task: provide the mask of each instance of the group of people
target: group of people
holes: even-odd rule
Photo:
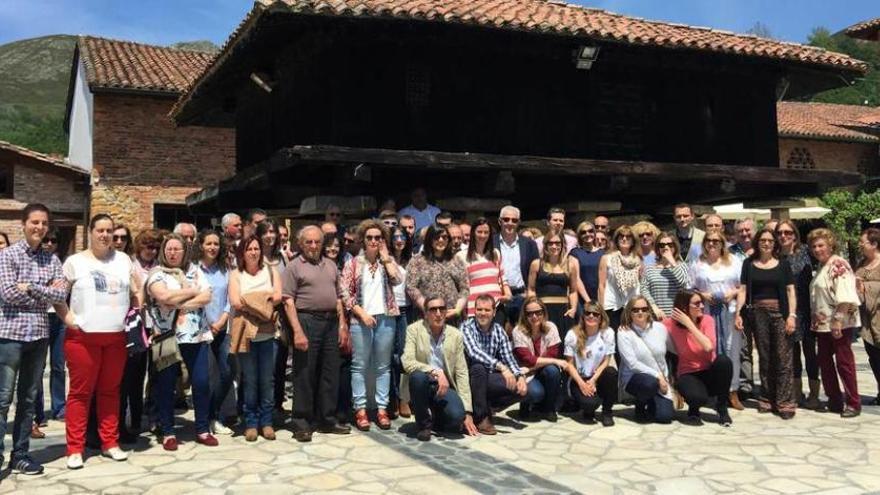
[[[223,216],[218,231],[181,223],[171,232],[144,230],[135,237],[106,213],[93,216],[88,226],[88,249],[61,260],[53,248],[47,207],[34,203],[23,210],[21,240],[0,250],[0,442],[5,435],[13,391],[17,398],[10,466],[16,473],[39,474],[44,468],[28,455],[30,437],[39,438],[43,413],[42,380],[48,350],[51,345],[51,415],[66,422],[68,468],[82,468],[89,429],[98,437],[102,454],[120,462],[129,456],[119,445],[137,440],[147,416],[164,450],[178,449],[175,408],[186,405],[186,388],[191,387],[196,442],[209,448],[238,426],[247,441],[275,440],[274,422],[286,416],[287,380],[292,365],[292,430],[296,441],[310,442],[314,433],[347,434],[352,430],[389,429],[395,417],[415,417],[417,439],[428,441],[437,430],[494,435],[493,414],[519,402],[518,421],[557,421],[559,412],[576,413],[583,422],[614,426],[614,404],[634,402],[636,421],[669,423],[677,407],[687,404],[687,423],[702,424],[701,407],[712,406],[721,425],[732,425],[728,407],[743,409],[742,398],[757,398],[758,411],[792,419],[799,404],[853,418],[860,410],[851,343],[861,330],[875,376],[880,384],[880,255],[880,229],[866,229],[860,243],[863,261],[856,272],[838,253],[835,236],[827,229],[812,230],[803,245],[792,221],[770,222],[758,231],[751,219],[736,222],[736,242],[729,242],[719,217],[709,215],[701,231],[688,204],[674,207],[675,229],[665,233],[647,221],[612,229],[603,215],[567,231],[564,209],[550,208],[542,236],[523,227],[519,208],[506,205],[495,219],[453,223],[452,215],[428,204],[424,189],[416,189],[412,205],[343,227],[341,209],[329,206],[323,223],[302,226],[295,234],[260,210]],[[760,388],[754,384],[751,346],[758,347]],[[809,396],[801,397],[801,368],[808,370]],[[828,399],[827,407],[818,401],[820,379]],[[64,365],[70,376],[65,398]]]

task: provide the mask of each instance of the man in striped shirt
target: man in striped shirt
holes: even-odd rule
[[[490,435],[497,433],[490,419],[491,411],[490,407],[503,408],[521,400],[526,395],[527,387],[526,380],[513,355],[508,337],[502,326],[494,322],[495,300],[491,295],[484,294],[477,297],[475,304],[475,316],[463,323],[461,329],[464,340],[466,357],[468,362],[474,421],[480,433]]]

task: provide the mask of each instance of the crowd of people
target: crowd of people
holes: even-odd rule
[[[44,468],[28,454],[30,438],[42,438],[46,417],[66,421],[67,468],[82,469],[87,444],[118,462],[128,458],[121,446],[152,430],[165,450],[178,450],[175,410],[193,407],[195,442],[209,448],[220,443],[217,436],[241,433],[248,442],[276,440],[275,426],[290,419],[295,440],[308,443],[314,434],[348,434],[352,430],[389,429],[396,417],[415,417],[415,437],[426,442],[437,432],[495,435],[493,416],[518,402],[517,421],[557,421],[560,413],[612,428],[616,404],[634,404],[635,421],[669,423],[686,406],[681,422],[703,424],[702,407],[714,408],[713,421],[731,427],[729,408],[744,409],[743,400],[757,400],[757,411],[791,420],[799,407],[834,412],[847,419],[861,413],[852,344],[860,331],[875,377],[880,384],[880,229],[870,228],[861,233],[861,264],[855,272],[839,253],[836,236],[825,228],[811,230],[804,243],[794,222],[772,220],[759,228],[751,218],[737,221],[732,239],[719,216],[707,215],[700,230],[691,207],[682,203],[674,208],[675,229],[664,232],[647,220],[611,229],[608,217],[598,216],[567,230],[565,210],[550,208],[544,230],[525,227],[518,207],[504,206],[495,218],[454,222],[451,214],[429,204],[423,188],[412,192],[413,204],[397,211],[387,206],[373,218],[346,225],[340,207],[329,206],[323,223],[303,225],[295,233],[260,210],[223,216],[217,231],[183,223],[170,232],[151,229],[132,234],[107,214],[95,214],[87,228],[87,250],[64,257],[45,205],[29,204],[22,213],[22,240],[12,244],[1,234],[0,267],[0,443],[6,435],[8,412],[16,396],[10,465],[15,473],[40,474]],[[48,354],[50,409],[46,415],[42,385]],[[753,346],[757,348],[759,385],[754,381]],[[801,391],[803,368],[807,372],[809,393]],[[824,384],[827,403],[819,402],[819,383]]]

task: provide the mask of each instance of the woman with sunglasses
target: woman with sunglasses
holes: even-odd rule
[[[114,250],[124,253],[126,255],[131,256],[133,252],[133,247],[131,241],[131,234],[129,228],[124,225],[120,224],[115,227],[112,238]]]
[[[412,257],[412,241],[406,230],[398,225],[390,229],[390,252],[396,265],[400,282],[393,287],[394,297],[400,313],[395,319],[395,339],[392,360],[389,414],[393,417],[397,414],[406,418],[411,417],[411,411],[409,403],[408,382],[407,376],[403,373],[401,360],[405,345],[406,330],[410,317],[411,304],[406,294],[406,281],[408,265]]]
[[[511,291],[503,276],[500,251],[495,248],[494,236],[490,223],[486,218],[480,217],[472,225],[472,240],[465,251],[460,252],[455,256],[465,265],[468,277],[467,317],[474,316],[476,299],[479,295],[486,294],[491,295],[496,303],[503,304],[511,299]],[[496,322],[503,320],[504,311],[500,310],[496,312]]]
[[[663,321],[678,356],[677,373],[675,386],[688,405],[688,422],[693,425],[702,425],[699,409],[709,402],[709,397],[716,397],[716,408],[721,426],[729,427],[732,423],[727,409],[729,387],[732,375],[732,361],[726,356],[716,354],[716,333],[715,324],[712,317],[703,313],[704,303],[699,291],[683,290],[676,296],[670,317]]]
[[[728,397],[730,407],[739,410],[745,409],[738,397],[739,384],[740,352],[742,345],[742,331],[735,328],[734,319],[736,308],[736,299],[740,290],[741,261],[729,253],[723,235],[717,231],[710,231],[703,237],[701,254],[691,268],[695,290],[700,293],[707,307],[715,326],[716,353],[720,356],[728,356],[732,363],[733,368]]]
[[[599,269],[599,278],[598,301],[608,313],[611,327],[615,332],[620,325],[622,312],[627,303],[639,293],[639,286],[642,266],[641,259],[635,251],[635,239],[632,229],[627,225],[623,225],[615,230],[613,237],[613,249],[607,252],[601,259]]]
[[[350,317],[350,327],[352,347],[352,398],[355,415],[355,426],[362,431],[370,430],[370,422],[367,412],[367,376],[374,378],[374,401],[377,407],[376,422],[380,429],[387,430],[391,425],[391,419],[388,413],[391,375],[391,361],[396,333],[396,318],[400,313],[393,290],[400,282],[397,266],[388,251],[388,229],[378,221],[370,219],[359,223],[357,234],[363,247],[362,252],[346,263],[338,281],[343,304]]]
[[[612,410],[614,404],[618,398],[618,371],[610,363],[616,348],[614,333],[608,326],[608,315],[597,302],[592,301],[585,304],[581,320],[566,337],[564,344],[564,354],[569,366],[562,368],[570,375],[566,388],[570,396],[581,408],[585,421],[591,423],[595,422],[595,411],[602,405],[601,423],[604,427],[614,426]]]
[[[822,376],[822,381],[828,401],[828,410],[840,414],[844,419],[860,416],[861,408],[852,343],[853,334],[862,326],[859,311],[860,302],[856,277],[847,261],[836,254],[838,240],[829,229],[819,228],[810,232],[807,238],[811,253],[820,265],[810,287],[812,319],[812,331],[816,332],[818,347],[818,360]],[[840,389],[841,381],[844,388],[843,394]]]
[[[791,268],[787,259],[779,257],[779,245],[773,232],[763,228],[753,238],[754,253],[744,261],[740,280],[745,289],[740,291],[737,300],[736,329],[741,330],[748,326],[754,336],[759,357],[759,372],[761,380],[761,395],[758,400],[758,411],[762,413],[777,412],[782,419],[794,418],[797,406],[793,389],[793,379],[792,336],[795,331],[797,302]]]
[[[675,297],[680,291],[691,287],[692,281],[687,265],[682,261],[677,236],[667,233],[663,233],[658,236],[655,246],[655,264],[645,265],[640,282],[640,292],[648,300],[656,319],[661,321],[671,314]]]
[[[820,378],[815,335],[810,329],[811,318],[810,301],[810,286],[813,276],[813,261],[809,252],[809,248],[801,243],[799,231],[791,220],[783,220],[776,223],[774,231],[780,245],[780,256],[788,260],[793,276],[797,301],[797,313],[796,330],[792,337],[793,353],[794,391],[799,402],[802,397],[802,372],[806,369],[808,379],[809,395],[801,406],[810,409],[816,409],[822,407],[819,400]],[[800,357],[803,352],[803,363]]]
[[[209,383],[209,363],[210,343],[213,339],[205,313],[204,307],[211,302],[211,290],[206,279],[201,276],[196,266],[190,263],[189,244],[178,234],[169,234],[164,239],[159,251],[159,264],[151,272],[145,284],[148,298],[147,310],[154,324],[154,338],[160,334],[174,333],[180,352],[190,376],[195,414],[196,442],[208,446],[215,446],[220,444],[210,431],[209,421],[211,397]],[[158,411],[158,416],[163,448],[168,451],[175,451],[178,447],[174,429],[174,407],[175,387],[181,370],[180,364],[174,364],[156,372],[153,392]]]
[[[668,368],[666,362],[667,341],[668,333],[663,323],[652,321],[650,303],[642,296],[636,296],[627,303],[622,313],[621,325],[616,337],[617,351],[620,357],[620,382],[625,391],[635,397],[635,418],[639,423],[652,421],[664,424],[670,423],[674,413],[672,389],[668,380]]]
[[[274,389],[274,409],[277,414],[283,417],[286,412],[283,406],[286,398],[285,393],[288,358],[290,354],[290,336],[292,332],[285,318],[279,318],[279,330],[276,334],[274,341],[276,347],[273,385]],[[281,274],[289,263],[282,250],[281,239],[279,234],[278,224],[273,218],[267,218],[256,225],[255,234],[260,239],[263,256],[263,263],[273,269],[274,273]],[[276,308],[279,313],[283,312],[283,306],[279,303]]]
[[[578,245],[570,251],[569,255],[578,261],[579,269],[580,282],[587,297],[582,294],[580,286],[578,291],[581,297],[583,303],[598,300],[598,292],[599,266],[602,256],[606,253],[595,244],[596,232],[594,225],[586,221],[579,224],[577,230]]]
[[[530,421],[533,406],[550,421],[556,421],[556,404],[561,385],[561,371],[568,368],[567,362],[559,358],[561,351],[561,341],[557,327],[547,319],[547,310],[545,304],[535,297],[525,298],[519,321],[512,331],[513,353],[521,370],[526,374],[527,390],[525,398],[520,402],[519,420]]]
[[[860,306],[862,327],[861,334],[870,365],[878,388],[878,394],[873,401],[873,405],[880,405],[880,257],[877,252],[880,247],[880,229],[872,227],[864,230],[859,239],[859,245],[863,260],[856,272],[857,290],[863,304]]]
[[[449,232],[445,226],[434,224],[426,227],[422,255],[412,259],[409,265],[406,283],[406,293],[417,308],[424,308],[425,294],[432,294],[443,298],[446,304],[446,320],[448,324],[456,324],[460,321],[466,306],[468,291],[468,279],[464,263],[459,259],[454,257]]]
[[[653,223],[646,221],[640,221],[632,226],[632,230],[638,242],[638,253],[642,260],[643,267],[651,266],[657,262],[659,258],[655,252],[655,242],[659,240],[661,233],[660,229],[656,227]]]
[[[554,324],[561,334],[565,335],[572,326],[577,306],[578,295],[579,267],[576,259],[567,255],[565,251],[565,240],[562,234],[550,232],[544,238],[541,258],[532,261],[529,272],[526,297],[536,296],[544,303],[547,313],[547,319]]]
[[[339,380],[339,387],[336,416],[337,421],[341,424],[346,424],[351,421],[352,401],[351,372],[352,353],[350,345],[340,349],[341,358]],[[340,274],[345,265],[345,256],[341,254],[343,242],[339,233],[325,233],[322,245],[322,256],[327,258],[337,265],[337,270]]]

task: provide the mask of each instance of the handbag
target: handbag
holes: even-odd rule
[[[146,333],[145,324],[139,308],[131,307],[126,314],[124,321],[124,330],[126,334],[126,348],[130,357],[141,354],[147,351],[149,347],[149,342]]]
[[[182,356],[180,353],[176,337],[176,329],[179,310],[174,310],[172,329],[169,331],[161,333],[154,337],[150,348],[152,361],[157,371],[161,371],[169,367],[182,362]]]

